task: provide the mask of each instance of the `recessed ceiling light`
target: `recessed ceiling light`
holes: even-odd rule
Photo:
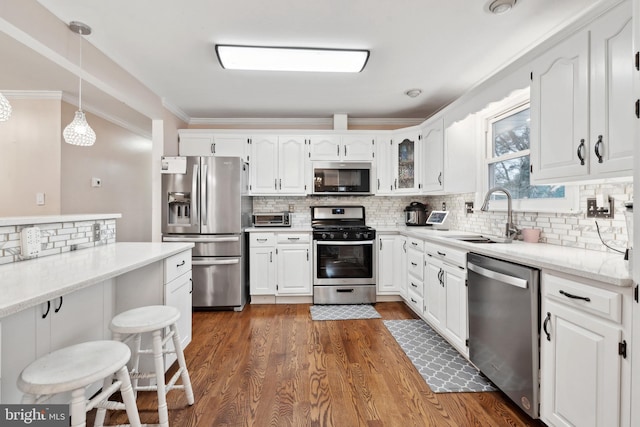
[[[518,0],[496,0],[492,2],[488,6],[489,11],[495,14],[500,14],[505,13],[511,10],[515,5]]]
[[[412,98],[414,98],[418,96],[422,93],[422,90],[420,89],[410,89],[405,92],[406,95]]]
[[[218,59],[223,68],[237,70],[280,71],[327,72],[349,72],[356,73],[362,71],[369,57],[369,50],[338,49],[281,47],[242,46],[236,45],[216,45],[215,48]]]

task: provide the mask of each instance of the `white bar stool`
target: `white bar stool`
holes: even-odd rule
[[[96,408],[104,413],[108,409],[125,409],[131,425],[137,427],[141,426],[135,399],[126,365],[132,353],[127,345],[116,341],[92,341],[74,345],[52,352],[28,365],[21,373],[17,382],[18,387],[24,394],[21,403],[32,404],[42,403],[55,394],[71,391],[70,414],[72,427],[86,426],[86,412]],[[87,401],[85,395],[85,388],[96,381],[108,379],[108,384],[98,395]],[[121,392],[124,403],[107,400],[116,390]],[[117,378],[115,382],[110,381],[114,374]]]
[[[176,323],[180,316],[179,310],[171,306],[155,305],[132,309],[116,315],[112,320],[110,326],[114,340],[126,342],[133,339],[132,371],[130,372],[134,394],[138,391],[156,391],[158,396],[159,426],[168,427],[168,410],[166,400],[166,394],[173,389],[184,389],[188,404],[193,405],[194,397],[189,375],[181,345]],[[176,353],[179,368],[169,382],[165,384],[165,369],[163,356],[168,353]],[[139,372],[139,361],[141,355],[153,355],[155,373]],[[152,349],[140,349],[143,333],[152,333]],[[156,378],[156,385],[144,386],[138,386],[138,379]],[[174,349],[170,350],[165,345],[172,338]],[[180,376],[182,381],[181,385],[174,384]],[[168,327],[169,331],[163,339],[163,331]]]

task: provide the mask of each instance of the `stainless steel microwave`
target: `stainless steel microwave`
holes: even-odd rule
[[[313,180],[314,178],[313,191],[313,195],[371,195],[372,182],[371,163],[365,162],[313,162]]]

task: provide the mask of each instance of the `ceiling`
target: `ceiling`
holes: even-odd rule
[[[190,0],[186,2],[170,0],[37,0],[63,22],[81,21],[92,27],[93,33],[85,39],[140,80],[169,105],[189,118],[326,118],[338,113],[360,118],[426,118],[569,23],[603,0],[521,0],[507,14],[493,15],[487,11],[488,0],[349,0],[281,0],[259,1]],[[365,71],[356,74],[235,71],[222,69],[214,54],[215,43],[369,49],[371,53]],[[406,96],[405,91],[419,87],[423,93],[414,99]]]

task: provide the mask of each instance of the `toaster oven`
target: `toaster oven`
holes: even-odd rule
[[[254,227],[290,227],[291,225],[289,212],[281,212],[277,213],[253,213],[253,223]]]

